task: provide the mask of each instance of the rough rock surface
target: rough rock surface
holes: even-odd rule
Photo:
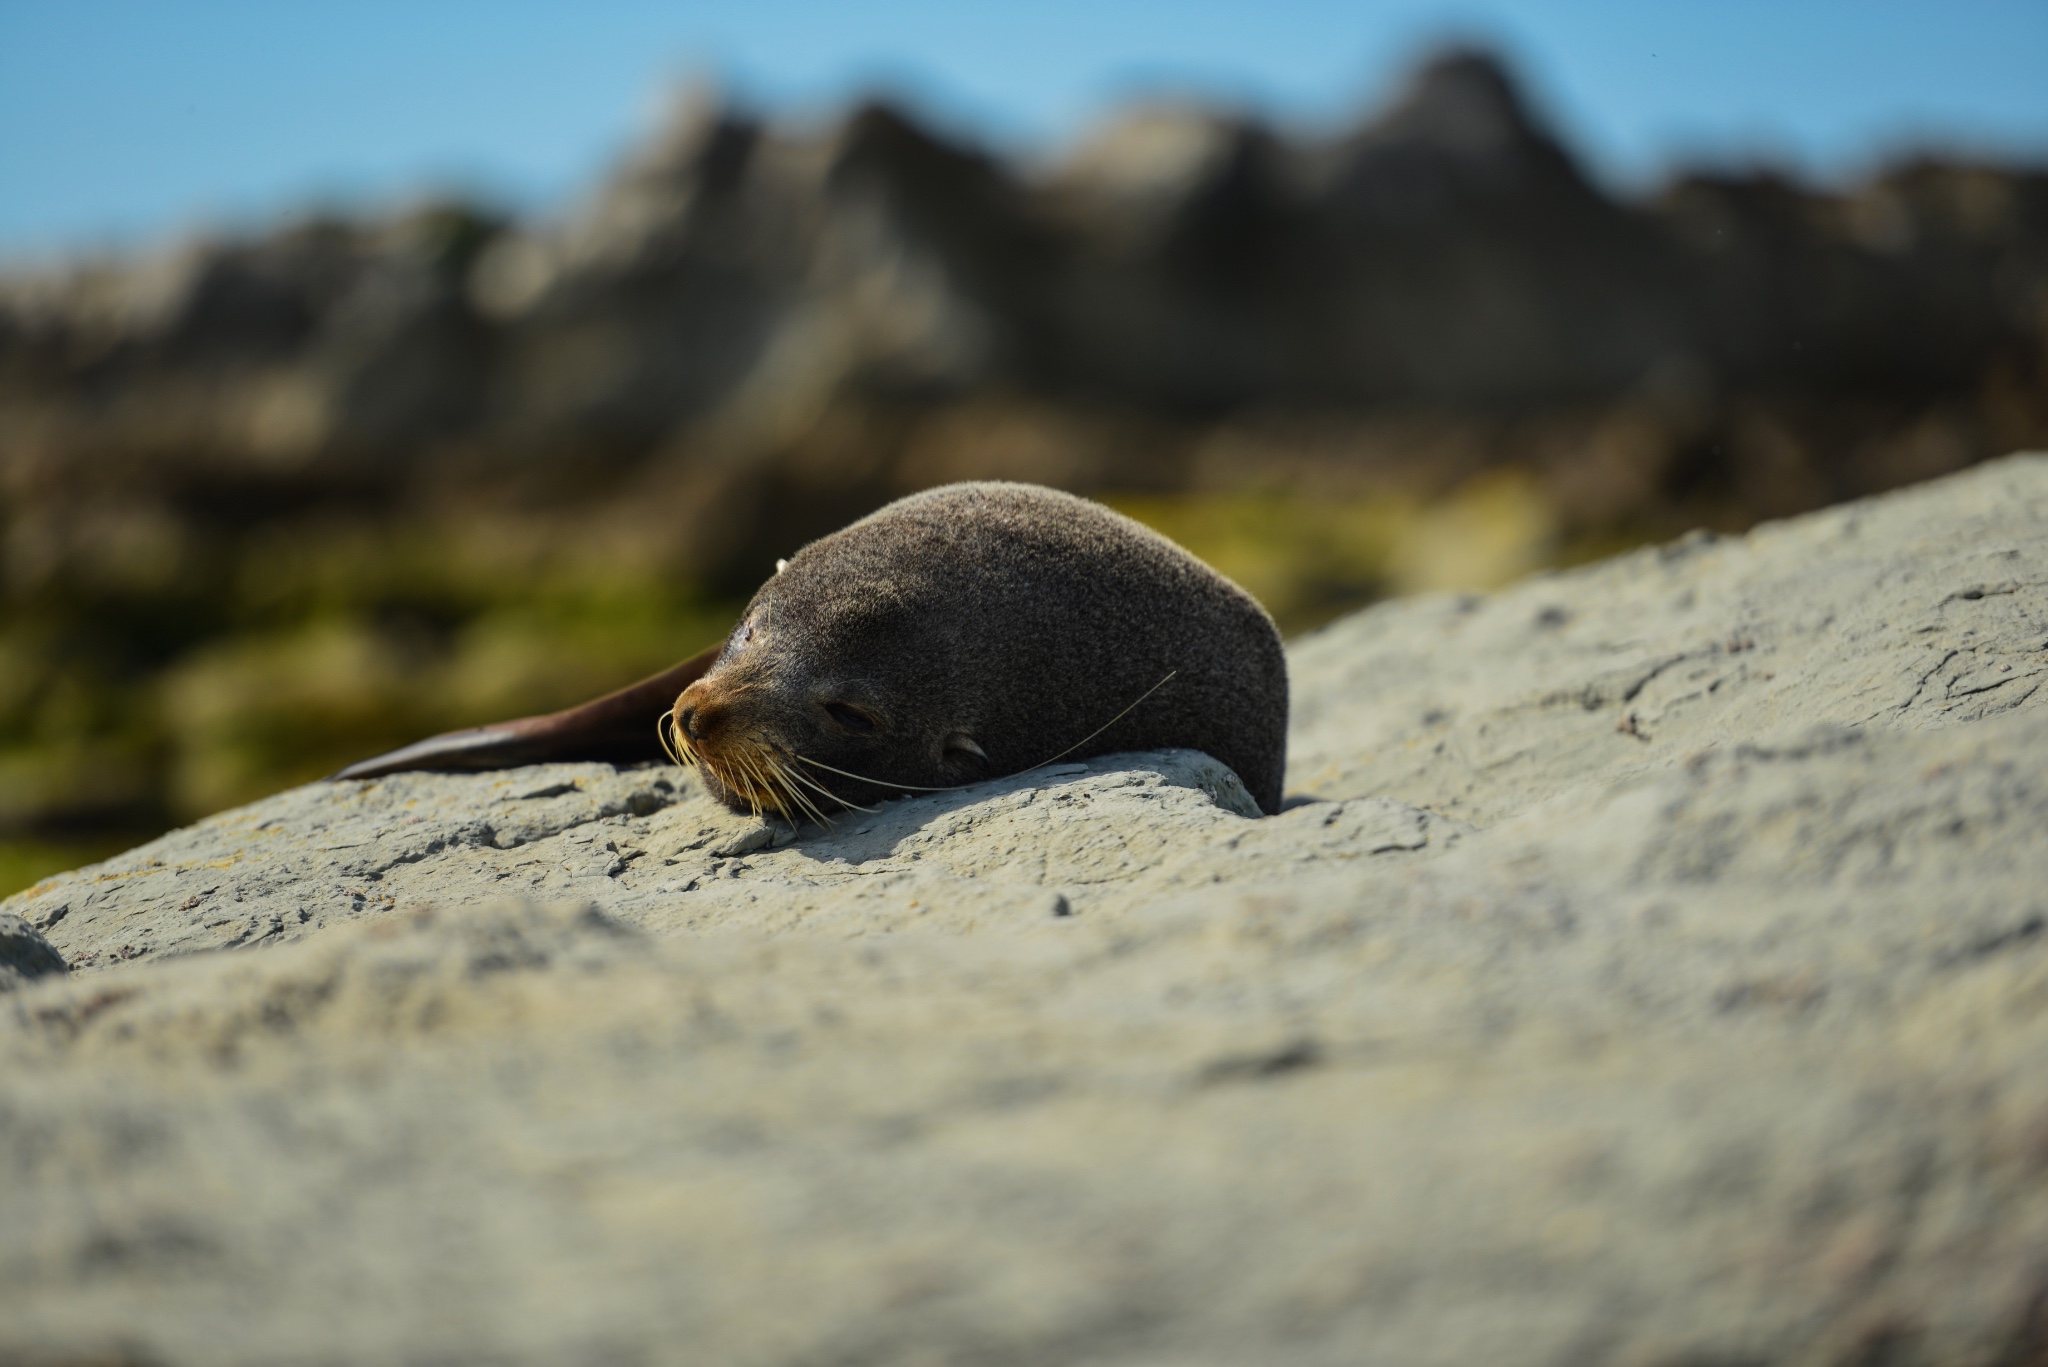
[[[782,832],[719,812],[675,772],[580,766],[301,788],[40,886],[7,903],[76,966],[0,999],[0,1359],[208,1362],[2031,1364],[2048,1354],[2048,480],[2034,456],[1728,540],[1693,540],[1479,598],[1391,603],[1295,647],[1294,807],[1255,821],[1227,770],[1188,752],[1119,757],[857,813],[829,832]]]
[[[51,945],[19,916],[0,913],[0,992],[5,992],[40,977],[63,973],[68,969],[66,962]]]

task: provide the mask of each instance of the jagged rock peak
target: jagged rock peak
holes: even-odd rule
[[[1418,68],[1392,102],[1335,144],[1332,169],[1336,183],[1355,190],[1361,181],[1449,177],[1467,188],[1509,192],[1549,180],[1580,194],[1593,193],[1573,158],[1535,113],[1506,66],[1497,57],[1475,48],[1447,49]]]
[[[652,136],[628,155],[615,180],[617,184],[656,180],[678,180],[728,182],[743,170],[745,154],[760,131],[761,120],[712,81],[698,81],[679,87],[669,98]]]
[[[1185,101],[1156,101],[1135,106],[1115,115],[1081,141],[1053,166],[1047,180],[1054,185],[1078,191],[1141,197],[1176,193],[1215,174],[1241,143],[1263,131],[1260,125],[1246,115]]]
[[[1537,145],[1554,146],[1554,140],[1533,115],[1516,81],[1500,59],[1480,49],[1461,48],[1446,51],[1425,62],[1410,78],[1390,110],[1369,130],[1381,137],[1429,144],[1443,151],[1472,156],[1496,155]]]

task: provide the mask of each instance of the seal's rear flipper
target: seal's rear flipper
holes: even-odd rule
[[[365,779],[411,770],[481,771],[535,763],[586,760],[626,762],[661,758],[663,753],[655,732],[657,720],[668,711],[684,688],[708,671],[724,647],[722,642],[660,674],[578,706],[548,714],[445,733],[351,765],[330,777],[334,779]]]

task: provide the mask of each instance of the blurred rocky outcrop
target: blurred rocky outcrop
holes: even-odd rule
[[[0,310],[0,412],[12,481],[34,466],[143,454],[295,468],[327,460],[339,480],[417,464],[448,444],[510,452],[641,457],[679,439],[757,447],[806,428],[832,400],[857,395],[934,398],[1000,391],[1184,417],[1262,406],[1432,405],[1487,410],[1604,400],[1659,386],[1708,398],[1735,389],[1834,395],[1959,392],[2038,353],[2048,314],[2048,175],[1935,162],[1904,167],[1840,194],[1769,178],[1687,178],[1639,205],[1594,186],[1488,57],[1458,52],[1428,64],[1388,107],[1337,136],[1289,136],[1249,118],[1198,108],[1145,108],[1111,124],[1049,169],[1027,175],[876,104],[822,130],[783,129],[707,100],[690,105],[586,204],[558,223],[509,224],[449,206],[382,222],[302,224],[256,240],[197,244],[156,260],[11,282]]]

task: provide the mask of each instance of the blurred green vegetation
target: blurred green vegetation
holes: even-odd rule
[[[149,576],[87,583],[72,574],[0,610],[0,896],[59,869],[113,853],[164,829],[329,773],[347,762],[440,730],[567,705],[664,667],[724,634],[739,606],[674,586],[635,548],[498,522],[447,526],[327,520],[223,534]]]
[[[1490,589],[1560,561],[1569,552],[1554,510],[1539,484],[1520,470],[1508,466],[1479,475],[1433,500],[1395,491],[1353,496],[1320,496],[1289,491],[1111,497],[1106,502],[1186,546],[1258,597],[1286,635],[1294,636],[1381,598],[1429,591]]]
[[[328,774],[346,763],[441,730],[566,706],[662,668],[723,635],[742,605],[682,585],[657,550],[597,526],[477,516],[439,521],[323,518],[167,538],[160,528],[97,544],[84,572],[57,576],[0,618],[0,895],[213,812]],[[1436,500],[1398,494],[1326,498],[1286,492],[1128,496],[1106,500],[1184,544],[1255,593],[1290,635],[1392,593],[1493,587],[1560,558],[1556,521],[1535,481],[1506,468],[1488,472]]]

